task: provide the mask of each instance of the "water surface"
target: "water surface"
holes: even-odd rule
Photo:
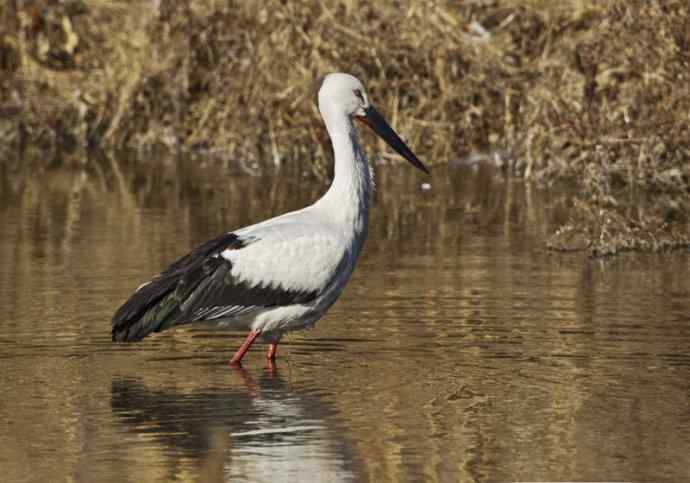
[[[254,347],[241,370],[225,366],[245,334],[201,326],[159,333],[137,344],[113,345],[110,340],[110,316],[131,290],[198,243],[225,231],[310,203],[325,189],[325,183],[285,169],[273,176],[253,177],[180,160],[138,165],[104,158],[91,160],[87,167],[33,171],[31,165],[0,175],[0,463],[4,481],[454,481],[575,480],[690,481],[690,255],[686,252],[657,255],[628,254],[608,261],[589,260],[578,254],[553,254],[544,250],[544,237],[568,215],[568,195],[556,190],[545,192],[483,169],[436,169],[431,181],[404,166],[379,168],[369,241],[345,294],[313,331],[294,333],[283,342],[274,369],[264,362],[264,347]]]

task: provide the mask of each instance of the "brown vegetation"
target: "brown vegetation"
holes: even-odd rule
[[[319,78],[329,71],[348,71],[363,78],[380,108],[428,164],[454,162],[476,152],[494,152],[504,168],[539,182],[576,179],[581,188],[571,221],[548,242],[554,249],[587,249],[598,255],[628,249],[656,249],[690,244],[684,232],[690,206],[690,4],[684,0],[620,0],[411,2],[393,7],[357,1],[233,2],[198,0],[192,2],[89,0],[19,2],[11,0],[0,9],[0,154],[9,164],[35,149],[46,163],[80,146],[147,149],[161,145],[211,160],[231,160],[257,166],[300,161],[324,173],[328,148],[314,100]]]

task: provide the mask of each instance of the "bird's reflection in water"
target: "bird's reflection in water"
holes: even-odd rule
[[[346,481],[359,480],[353,454],[330,409],[311,390],[308,395],[290,387],[279,372],[269,366],[257,379],[241,367],[232,372],[231,380],[219,384],[215,381],[200,388],[187,389],[165,384],[150,387],[139,379],[130,377],[115,377],[112,381],[111,407],[116,420],[122,422],[127,432],[137,435],[138,441],[149,438],[165,461],[160,461],[171,473],[170,477],[193,473],[203,481],[304,481]],[[137,455],[131,455],[136,462]]]

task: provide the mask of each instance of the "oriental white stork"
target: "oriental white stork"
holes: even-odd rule
[[[373,107],[361,82],[350,74],[334,73],[325,77],[318,95],[318,105],[332,142],[335,160],[334,179],[325,194],[311,206],[246,227],[222,234],[192,250],[150,281],[140,286],[112,317],[112,340],[119,342],[138,341],[153,332],[158,332],[178,325],[212,320],[222,326],[249,329],[249,335],[229,363],[237,365],[258,336],[269,344],[268,359],[275,359],[277,345],[285,332],[313,326],[338,298],[352,273],[366,237],[373,181],[371,169],[358,140],[358,134],[353,121],[358,120],[368,125],[396,151],[414,166],[428,174],[428,170]]]

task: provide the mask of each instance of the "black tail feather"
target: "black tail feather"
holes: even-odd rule
[[[140,340],[150,333],[156,331],[158,328],[177,306],[173,298],[177,280],[172,278],[157,278],[137,290],[115,313],[112,320],[112,341],[127,342]]]
[[[150,333],[162,330],[179,323],[180,309],[179,305],[185,294],[189,293],[196,287],[188,286],[183,281],[185,274],[203,269],[204,260],[208,257],[219,253],[228,248],[240,248],[245,245],[233,233],[226,233],[203,244],[174,263],[166,270],[133,293],[127,301],[117,310],[112,319],[112,341],[127,342],[140,340]],[[197,276],[192,280],[200,280]]]

